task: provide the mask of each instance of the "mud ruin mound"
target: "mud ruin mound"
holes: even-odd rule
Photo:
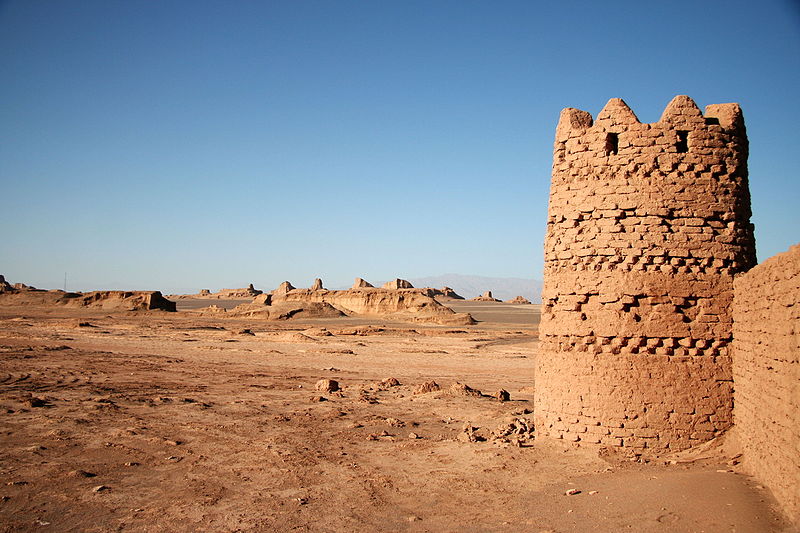
[[[506,301],[507,303],[520,304],[531,304],[531,301],[521,296],[517,296],[514,298]]]
[[[457,325],[465,325],[475,323],[470,315],[456,313],[427,294],[425,289],[391,289],[367,287],[346,290],[306,289],[294,289],[289,282],[284,282],[280,287],[270,293],[257,296],[251,303],[242,305],[232,310],[231,315],[257,316],[269,319],[283,319],[299,317],[373,316],[434,323]],[[357,282],[369,284],[359,278]]]
[[[161,292],[157,291],[95,291],[83,294],[67,299],[65,304],[70,307],[92,307],[106,310],[129,311],[141,311],[158,310],[172,312],[176,312],[176,304],[162,296]]]
[[[317,277],[310,288],[310,290],[314,291],[319,290],[324,290],[323,283],[321,279]]]
[[[480,296],[472,298],[468,301],[492,302],[500,302],[501,300],[494,298],[491,291],[486,291]]]
[[[436,298],[441,301],[458,300],[464,300],[464,298],[455,292],[452,288],[446,286],[440,289],[428,289],[434,294],[428,294],[431,296]]]

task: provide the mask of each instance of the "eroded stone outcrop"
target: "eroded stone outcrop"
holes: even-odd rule
[[[423,289],[428,296],[435,298],[439,301],[464,300],[464,298],[455,292],[452,288],[445,286],[440,289],[432,288],[427,288]]]
[[[228,289],[221,289],[220,291],[213,293],[208,289],[201,289],[197,294],[185,295],[170,295],[171,298],[180,299],[242,299],[253,298],[258,295],[263,294],[261,290],[255,289],[252,283],[247,288]]]
[[[172,312],[176,311],[176,304],[162,296],[161,292],[157,291],[94,291],[66,299],[65,304],[72,307],[91,307],[114,311],[142,311],[159,310]]]
[[[353,286],[351,287],[352,289],[369,288],[373,288],[374,286],[360,277],[356,277]]]
[[[370,316],[385,317],[402,320],[461,325],[475,323],[470,315],[456,313],[425,293],[426,289],[391,289],[368,287],[362,287],[355,289],[344,290],[310,289],[295,289],[276,291],[256,297],[252,303],[237,307],[232,313],[246,313],[252,317],[254,311],[259,309],[263,316],[273,318],[270,309],[287,307],[308,309],[305,316],[315,313],[320,316],[331,316],[331,308],[341,314],[337,316]],[[297,311],[292,317],[301,314]]]
[[[292,290],[295,290],[295,287],[288,281],[283,281],[279,286],[279,287],[273,290],[271,294],[283,294],[287,293]]]
[[[381,286],[384,289],[392,290],[405,289],[410,289],[414,288],[412,284],[406,280],[396,278],[396,279],[388,282]]]
[[[8,283],[3,275],[0,275],[0,293],[12,292],[14,289],[11,284]]]
[[[173,312],[177,310],[175,302],[168,300],[158,291],[95,291],[86,293],[70,292],[59,290],[42,290],[20,283],[10,286],[0,275],[0,305],[21,306],[60,306],[98,308],[110,311],[152,311],[156,310]]]
[[[261,295],[248,304],[244,304],[236,307],[226,314],[230,316],[237,317],[259,318],[269,320],[280,320],[318,318],[338,318],[346,316],[342,311],[325,302],[297,301],[287,301],[283,300],[273,301],[270,295]]]
[[[507,303],[518,304],[531,304],[531,301],[521,296],[517,296],[514,298],[506,301]]]
[[[494,298],[491,291],[486,291],[481,295],[470,299],[469,301],[492,302],[500,302],[501,300]]]

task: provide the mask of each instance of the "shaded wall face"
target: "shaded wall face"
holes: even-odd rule
[[[787,252],[769,259],[743,276],[738,277],[735,283],[734,316],[733,372],[736,385],[734,419],[744,450],[745,465],[771,490],[787,512],[796,522],[800,521],[800,246],[796,245]]]
[[[731,425],[732,385],[730,352],[733,275],[751,267],[755,261],[746,168],[747,140],[738,105],[709,106],[705,117],[688,97],[676,97],[656,124],[641,124],[621,100],[612,100],[593,122],[589,113],[567,108],[557,128],[546,240],[542,320],[536,378],[536,415],[540,431],[571,440],[644,449],[682,449],[713,437]]]

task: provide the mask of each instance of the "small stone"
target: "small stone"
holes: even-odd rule
[[[596,490],[591,490],[593,491],[589,491],[588,494],[591,495],[597,494],[599,492]]]
[[[509,392],[504,389],[500,389],[495,395],[496,399],[501,402],[505,402],[510,401],[510,396]]]
[[[71,471],[67,474],[69,477],[78,478],[91,478],[96,477],[96,474],[94,473],[83,470],[75,470]]]
[[[110,489],[108,486],[104,485],[99,485],[92,488],[92,492],[100,492],[110,490]]]
[[[381,383],[383,386],[388,387],[400,386],[402,384],[397,379],[393,377],[389,377],[382,380]]]
[[[565,492],[565,495],[576,495],[581,493],[582,492],[578,489],[572,488],[574,489],[570,489]]]
[[[328,399],[326,397],[322,396],[312,396],[310,400],[315,403],[328,401]]]
[[[476,431],[480,428],[471,426],[471,424],[467,423],[463,427],[461,433],[457,436],[457,440],[464,442],[481,442],[486,440],[485,438],[477,434]]]
[[[328,379],[321,379],[315,383],[315,387],[318,391],[331,393],[340,390],[339,384],[336,380]]]
[[[411,439],[420,439],[421,437],[417,434],[413,432],[411,433],[409,433],[408,438]]]

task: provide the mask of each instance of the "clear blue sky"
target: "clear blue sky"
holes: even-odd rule
[[[655,122],[674,94],[689,94],[701,105],[735,101],[743,106],[751,145],[750,178],[760,261],[800,241],[800,8],[797,1],[544,2],[390,1],[55,1],[0,1],[0,270],[9,280],[59,288],[67,271],[70,288],[151,288],[169,291],[242,286],[249,282],[270,289],[286,278],[303,285],[320,275],[330,285],[349,284],[355,275],[374,280],[456,272],[488,276],[540,278],[553,137],[560,109],[573,106],[596,114],[610,97],[624,97],[642,121]]]

